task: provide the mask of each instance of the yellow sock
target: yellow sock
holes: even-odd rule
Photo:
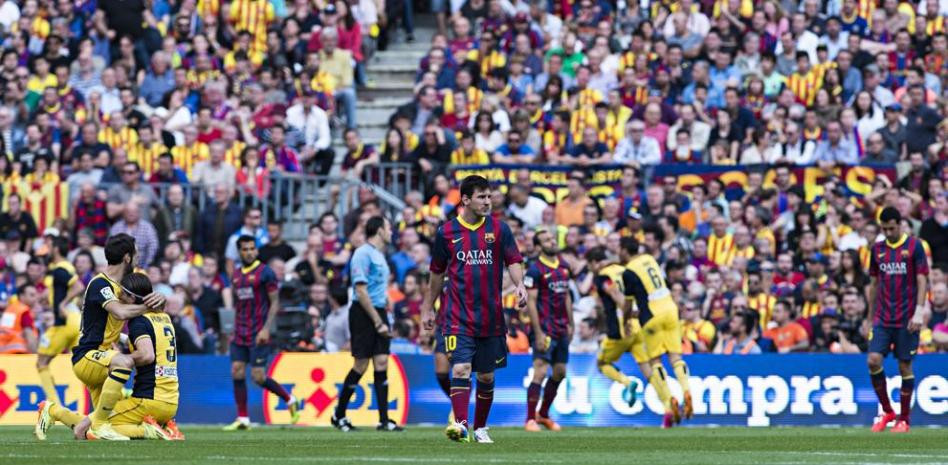
[[[667,378],[667,374],[664,368],[661,364],[652,365],[652,375],[649,380],[650,384],[653,386],[663,405],[667,413],[671,411],[670,392],[666,382]]]
[[[112,425],[113,429],[117,432],[132,439],[141,439],[145,438],[145,431],[143,425]]]
[[[688,393],[690,391],[689,382],[689,370],[687,364],[683,360],[679,360],[673,363],[673,368],[676,378],[681,386],[684,393]]]
[[[61,403],[55,388],[55,384],[48,365],[46,367],[38,368],[38,373],[41,385],[47,400],[59,403]]]
[[[630,381],[628,377],[621,373],[616,367],[611,364],[600,364],[599,367],[600,371],[608,378],[625,386],[629,385]]]
[[[82,420],[83,416],[59,405],[58,403],[50,407],[50,414],[52,418],[62,423],[71,428],[75,427]]]
[[[128,380],[131,374],[131,370],[120,368],[112,369],[102,386],[102,390],[96,408],[90,417],[93,426],[106,422],[111,414],[115,405],[123,396],[123,387]]]

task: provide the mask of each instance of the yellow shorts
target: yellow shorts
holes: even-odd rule
[[[117,402],[108,420],[114,425],[137,425],[142,423],[144,417],[149,416],[153,417],[159,424],[164,424],[175,417],[178,405],[156,400],[131,397]]]
[[[67,313],[66,324],[59,326],[54,326],[45,331],[42,337],[37,351],[39,355],[50,356],[55,356],[73,348],[78,343],[79,335],[80,313],[72,311]]]
[[[610,364],[616,361],[625,353],[630,353],[637,363],[646,363],[649,359],[646,349],[643,333],[638,327],[638,321],[633,322],[634,330],[634,334],[622,339],[615,339],[607,338],[602,341],[600,345],[600,350],[597,358],[600,364]]]
[[[97,405],[102,386],[109,374],[109,366],[113,357],[119,353],[113,350],[90,350],[77,362],[73,364],[73,370],[75,375],[86,387],[89,390],[93,406]]]
[[[666,353],[672,353],[681,354],[682,350],[681,327],[678,312],[670,309],[659,309],[654,315],[643,327],[642,332],[649,359],[655,359]]]

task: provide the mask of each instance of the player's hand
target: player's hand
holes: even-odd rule
[[[574,326],[572,322],[571,321],[567,328],[567,337],[571,342],[574,334]]]
[[[392,336],[389,329],[387,325],[380,321],[375,324],[375,329],[379,335],[385,338],[391,338]]]
[[[527,302],[527,292],[525,288],[521,282],[516,288],[516,293],[518,300],[517,305],[520,310],[526,308]]]
[[[255,344],[260,345],[265,345],[269,343],[270,339],[270,334],[268,328],[263,328],[257,335],[255,339]]]
[[[534,340],[535,347],[536,352],[545,352],[548,350],[550,341],[549,337],[541,330],[535,333],[535,342]]]
[[[925,307],[921,305],[916,307],[915,313],[913,317],[908,324],[908,332],[916,332],[920,330],[925,324],[924,319],[924,313]]]
[[[429,336],[433,333],[435,326],[435,316],[433,310],[427,309],[429,310],[422,310],[421,315],[421,335],[425,336],[425,337]]]
[[[156,292],[152,292],[152,293],[144,297],[144,303],[149,309],[156,310],[164,308],[166,300],[164,296]]]

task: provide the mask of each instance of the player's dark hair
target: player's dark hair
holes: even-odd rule
[[[639,252],[639,243],[636,238],[629,236],[620,238],[620,247],[624,250],[631,256],[637,255]]]
[[[541,238],[540,238],[542,234],[552,234],[552,232],[546,229],[538,229],[534,235],[533,240],[533,245],[537,247],[541,247]]]
[[[242,235],[237,238],[236,244],[238,249],[239,250],[244,243],[250,242],[256,244],[256,241],[254,237],[247,235]]]
[[[144,296],[151,294],[154,291],[150,280],[145,274],[136,272],[125,275],[121,281],[122,288],[132,294],[135,299],[135,303],[141,304]]]
[[[67,238],[63,237],[55,237],[52,242],[53,244],[53,248],[58,251],[59,255],[62,257],[66,257],[69,251],[69,242]]]
[[[459,189],[461,197],[469,197],[473,196],[475,192],[484,191],[490,191],[490,185],[487,179],[479,175],[470,175],[463,179],[460,185]]]
[[[886,223],[892,221],[901,222],[902,217],[900,212],[896,208],[892,207],[885,207],[882,211],[880,215],[880,223]]]
[[[126,255],[134,255],[135,251],[135,241],[133,237],[125,233],[121,233],[109,237],[106,242],[105,247],[105,254],[108,265],[120,265]]]
[[[601,262],[606,260],[607,256],[605,248],[598,246],[587,251],[586,256],[586,260],[592,262]]]
[[[385,223],[385,218],[380,215],[374,216],[368,219],[365,226],[365,235],[367,239],[376,236],[380,230],[384,227]]]

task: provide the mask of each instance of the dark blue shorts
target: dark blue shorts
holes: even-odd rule
[[[534,349],[533,354],[533,359],[540,359],[550,364],[564,364],[568,363],[569,355],[569,348],[570,342],[569,338],[565,336],[558,338],[551,338],[549,346],[545,352],[539,352],[535,349],[536,345],[531,334],[531,345]]]
[[[872,338],[869,343],[869,352],[881,353],[884,357],[891,351],[897,360],[908,361],[913,359],[919,345],[919,332],[910,332],[907,328],[885,327],[881,325],[874,325],[872,331]]]
[[[436,326],[434,333],[434,353],[446,354],[445,341],[443,334],[440,328],[440,326]]]
[[[507,349],[505,336],[475,337],[460,335],[445,335],[443,339],[448,356],[452,366],[458,364],[471,363],[473,373],[490,373],[499,368],[507,367]]]
[[[230,355],[231,361],[239,361],[248,364],[252,367],[267,367],[272,353],[272,345],[254,345],[250,346],[238,345],[232,342],[230,345]]]

